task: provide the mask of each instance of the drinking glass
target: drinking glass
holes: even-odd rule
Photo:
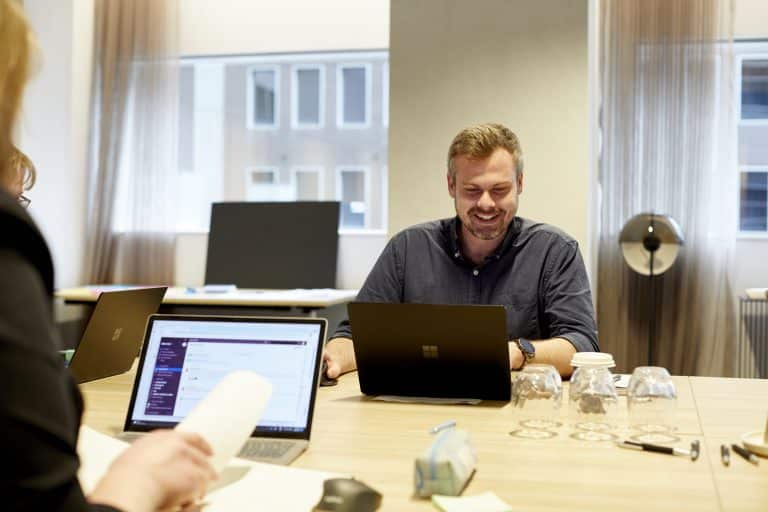
[[[554,366],[545,364],[531,364],[525,366],[515,380],[512,390],[512,405],[520,419],[521,430],[512,435],[520,437],[541,437],[540,431],[550,431],[562,425],[558,420],[562,399],[562,381],[559,373]]]
[[[614,440],[615,436],[609,432],[613,429],[612,422],[616,419],[618,400],[618,396],[613,377],[609,368],[602,366],[581,366],[576,369],[571,377],[569,392],[570,409],[574,413],[577,420],[575,427],[580,431],[575,433],[573,437],[581,440],[598,441],[607,441]]]
[[[627,400],[631,428],[644,433],[633,438],[642,437],[641,442],[662,442],[666,440],[671,441],[675,439],[657,439],[657,437],[666,438],[674,429],[677,400],[676,387],[668,371],[662,367],[643,366],[635,368],[630,379],[627,390]]]

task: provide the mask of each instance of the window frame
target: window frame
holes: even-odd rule
[[[256,172],[263,173],[268,173],[272,174],[273,178],[271,185],[279,185],[279,167],[267,165],[254,165],[245,167],[245,196],[246,200],[249,200],[249,191],[253,184],[251,180],[252,173]]]
[[[737,147],[735,158],[739,184],[743,173],[752,172],[768,172],[768,162],[761,164],[743,164],[739,161],[738,148],[740,127],[768,126],[768,118],[762,119],[742,119],[742,70],[744,61],[755,60],[768,60],[768,39],[760,41],[736,41],[734,46],[735,80],[734,92],[736,105],[734,135]],[[741,187],[739,186],[737,192],[738,215],[737,224],[737,239],[747,239],[768,240],[768,229],[764,231],[747,231],[741,230]]]
[[[382,88],[381,92],[382,100],[382,124],[385,128],[389,126],[389,94],[390,88],[389,86],[390,82],[389,61],[387,61],[382,63],[381,70],[382,77],[381,82]]]
[[[317,130],[325,128],[326,106],[326,65],[321,63],[303,63],[291,65],[291,129],[300,130],[312,129]],[[299,87],[298,72],[304,70],[317,70],[319,74],[318,78],[319,82],[318,93],[318,123],[307,123],[299,121]]]
[[[279,64],[272,65],[266,64],[256,64],[246,68],[246,125],[248,130],[276,130],[280,128],[281,100],[281,69]],[[254,110],[256,104],[254,86],[253,73],[259,71],[272,71],[275,77],[274,81],[275,85],[274,93],[274,120],[272,124],[259,124],[255,122]]]
[[[372,62],[340,62],[336,64],[336,125],[338,129],[367,129],[371,127],[371,120],[372,114],[371,110],[372,86]],[[362,122],[349,123],[344,121],[344,103],[345,87],[343,77],[343,71],[346,69],[356,69],[362,67],[365,71],[365,88],[364,92],[365,120]]]
[[[321,201],[325,200],[325,168],[320,165],[293,165],[290,170],[290,184],[296,196],[298,191],[297,186],[298,183],[297,176],[298,172],[316,173],[318,177],[318,194],[317,201]]]
[[[343,206],[342,187],[342,173],[346,171],[349,172],[361,172],[363,175],[363,183],[364,188],[363,195],[366,208],[363,219],[363,226],[359,228],[352,228],[341,226],[341,217],[340,219],[339,234],[359,233],[363,231],[367,232],[371,231],[370,226],[370,216],[369,212],[370,206],[371,184],[371,168],[367,165],[356,165],[350,164],[348,165],[337,165],[335,169],[335,198]]]

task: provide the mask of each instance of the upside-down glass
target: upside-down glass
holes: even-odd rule
[[[618,401],[618,395],[610,368],[614,366],[613,359],[609,354],[596,354],[584,354],[577,358],[575,354],[572,365],[576,367],[571,377],[569,389],[569,396],[570,410],[575,416],[577,429],[584,431],[607,432],[604,436],[589,437],[593,440],[610,440],[613,436],[608,431],[612,430],[616,417]],[[586,356],[586,360],[577,362],[580,358]]]
[[[516,413],[519,417],[521,427],[536,430],[548,430],[560,426],[559,413],[562,401],[562,381],[559,373],[554,366],[545,364],[531,364],[525,366],[516,378],[512,390],[512,403]]]
[[[562,424],[559,422],[560,408],[563,398],[563,382],[558,371],[554,366],[547,364],[529,364],[518,374],[512,387],[512,406],[521,428],[510,432],[513,436],[532,439],[552,438],[558,435],[553,431]]]
[[[630,379],[627,390],[627,399],[630,423],[632,427],[645,432],[664,432],[674,430],[677,399],[676,387],[669,373],[664,367],[636,367]]]

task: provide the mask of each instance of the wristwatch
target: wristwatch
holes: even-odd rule
[[[533,360],[535,356],[535,347],[531,341],[527,339],[523,338],[518,338],[514,340],[521,352],[524,357],[523,363],[518,370],[523,368],[527,364]]]

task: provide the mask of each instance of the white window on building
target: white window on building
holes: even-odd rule
[[[311,128],[323,128],[325,118],[325,65],[296,65],[292,67],[291,104],[292,127],[296,129]]]
[[[255,167],[247,168],[245,174],[245,195],[247,200],[252,201],[268,201],[272,199],[276,192],[276,188],[278,185],[278,167],[259,166],[261,167]]]
[[[371,64],[340,64],[337,68],[337,127],[342,128],[366,128],[370,125],[371,109]]]
[[[336,176],[336,197],[341,202],[340,229],[364,229],[368,227],[368,207],[369,203],[368,196],[368,181],[369,171],[367,167],[344,166],[337,168]]]
[[[318,166],[297,166],[292,169],[291,177],[295,200],[300,201],[315,201],[324,199],[324,171],[322,167]]]
[[[738,56],[736,70],[737,74],[738,136],[738,161],[740,176],[740,203],[739,228],[742,235],[768,235],[768,43],[736,43],[736,52]]]
[[[247,125],[249,129],[273,129],[279,127],[280,83],[279,67],[252,67],[247,70]]]

